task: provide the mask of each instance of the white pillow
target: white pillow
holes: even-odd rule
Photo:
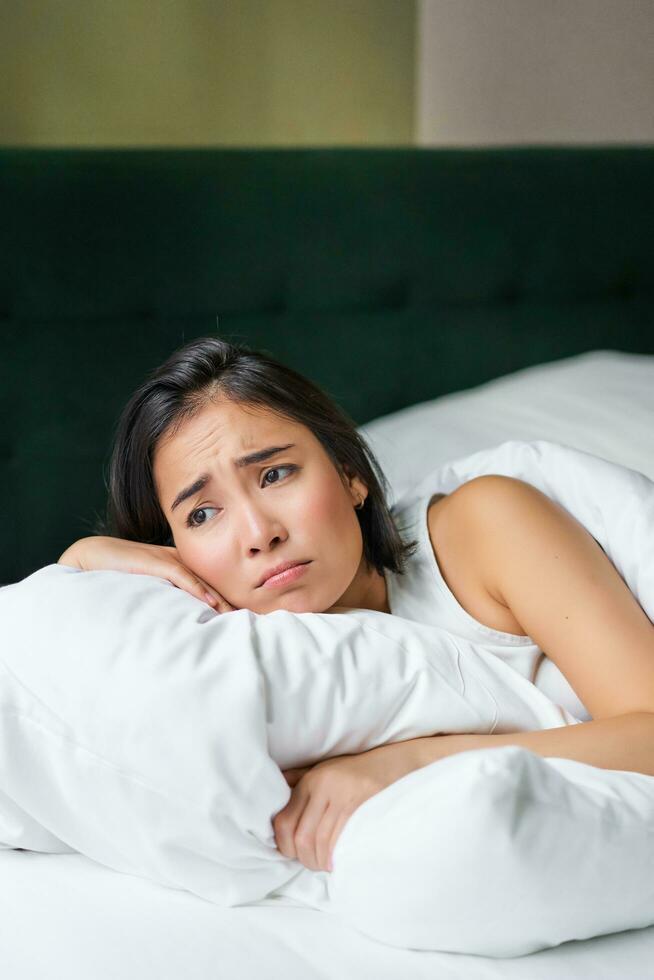
[[[0,841],[13,846],[74,849],[107,866],[188,890],[225,906],[258,900],[296,876],[303,866],[276,850],[271,819],[289,800],[290,790],[279,770],[436,732],[491,732],[553,727],[577,721],[550,701],[527,680],[490,653],[433,628],[367,609],[338,614],[296,614],[281,610],[262,616],[245,609],[222,615],[162,578],[107,571],[88,572],[53,564],[0,591],[0,724],[0,792],[9,800],[14,812],[0,810]],[[46,831],[35,843],[34,824]]]
[[[391,485],[391,502],[399,497],[436,468],[449,461],[510,440],[530,441],[543,439],[568,445],[639,471],[654,479],[654,458],[651,434],[654,427],[654,355],[597,350],[523,369],[471,388],[412,406],[374,420],[359,428],[371,445]]]
[[[570,941],[654,924],[654,776],[602,769],[568,759],[544,758],[517,745],[463,752],[415,771],[364,802],[346,824],[334,848],[334,869],[328,884],[332,912],[366,935],[390,946],[502,957],[520,956]]]

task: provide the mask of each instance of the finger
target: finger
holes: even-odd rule
[[[329,803],[323,815],[316,833],[316,858],[319,870],[331,870],[329,867],[331,842],[334,836],[335,829],[341,816],[342,812],[339,807]]]
[[[236,607],[233,606],[218,593],[217,593],[209,587],[209,589],[206,595],[206,600],[218,613],[223,613],[234,611]]]
[[[199,580],[205,592],[205,596],[203,597],[208,603],[216,608],[220,612],[227,612],[232,611],[236,608],[230,604],[223,596],[207,583]]]
[[[285,778],[290,787],[294,787],[301,778],[308,772],[310,767],[304,767],[302,768],[293,768],[282,771]]]
[[[329,872],[333,872],[333,853],[336,843],[339,838],[344,827],[350,818],[352,814],[341,811],[333,827],[330,840],[328,846],[328,854],[326,859],[325,866]]]
[[[174,585],[204,602],[214,606],[218,600],[218,595],[215,591],[196,576],[182,569],[175,569],[171,572],[169,566],[165,572],[165,576]]]
[[[225,601],[221,595],[209,585],[201,579],[197,579],[198,587],[202,593],[201,598],[216,608],[226,605]]]
[[[328,799],[312,796],[303,811],[295,830],[294,843],[297,856],[303,865],[311,870],[320,870],[316,854],[317,834],[320,823],[329,804]]]
[[[210,585],[198,576],[182,562],[178,555],[177,550],[174,546],[162,546],[162,550],[169,553],[175,560],[175,574],[170,576],[169,562],[167,562],[167,569],[166,576],[172,583],[207,603],[220,612],[227,612],[235,609],[223,596]]]
[[[297,856],[294,838],[296,828],[303,811],[308,802],[308,795],[293,790],[290,799],[284,808],[275,815],[272,822],[277,848],[285,857],[296,860]]]
[[[232,608],[220,594],[210,586],[198,577],[191,574],[186,574],[182,572],[177,575],[173,580],[173,584],[188,592],[202,601],[221,611],[231,611]]]

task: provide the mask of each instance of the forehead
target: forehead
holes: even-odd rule
[[[311,431],[300,423],[280,417],[264,406],[253,406],[222,400],[208,403],[191,419],[186,420],[177,430],[164,435],[157,445],[154,457],[154,467],[161,479],[172,470],[177,474],[194,472],[199,460],[219,457],[226,463],[248,451],[260,448],[282,440],[305,446],[318,442]]]

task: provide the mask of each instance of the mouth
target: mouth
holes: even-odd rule
[[[305,574],[310,561],[287,562],[281,565],[276,573],[267,577],[259,583],[259,587],[273,588],[285,585],[298,579]]]

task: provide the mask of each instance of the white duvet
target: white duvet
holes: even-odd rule
[[[76,850],[108,866],[190,891],[224,906],[290,898],[336,915],[378,941],[411,948],[515,956],[573,939],[654,923],[654,777],[604,770],[567,760],[545,759],[518,747],[464,752],[416,771],[365,802],[348,821],[335,847],[333,874],[309,871],[276,851],[270,818],[286,804],[290,791],[279,769],[394,741],[442,732],[493,732],[572,725],[578,721],[500,660],[478,647],[436,629],[366,609],[331,615],[277,612],[261,617],[245,609],[221,616],[161,579],[110,572],[82,572],[53,564],[0,591],[3,640],[0,662],[0,836],[5,846],[57,851]],[[649,615],[654,618],[654,483],[640,473],[556,443],[511,441],[441,467],[427,477],[434,491],[448,492],[474,475],[499,472],[527,480],[561,503],[594,535]]]

